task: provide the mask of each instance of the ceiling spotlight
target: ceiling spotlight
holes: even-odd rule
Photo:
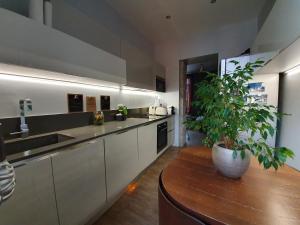
[[[165,17],[167,20],[171,19],[171,17],[172,16],[168,15]]]

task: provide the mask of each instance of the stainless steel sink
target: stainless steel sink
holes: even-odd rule
[[[41,136],[32,138],[28,138],[15,141],[6,143],[5,146],[7,156],[8,155],[10,155],[27,151],[42,147],[48,146],[54,144],[60,143],[68,140],[73,139],[73,137],[60,134],[51,134],[49,135]]]

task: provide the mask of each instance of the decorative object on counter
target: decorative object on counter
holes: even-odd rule
[[[94,112],[95,114],[96,110],[96,97],[92,96],[86,96],[86,111],[89,112]]]
[[[32,110],[32,103],[31,99],[23,99],[19,100],[20,118],[20,131],[15,131],[10,133],[10,135],[19,135],[23,138],[27,137],[29,134],[29,128],[27,123],[26,122],[26,117],[27,113],[31,112]]]
[[[103,125],[104,121],[104,115],[102,111],[99,111],[95,113],[94,118],[94,124],[97,125]]]
[[[12,196],[16,184],[15,179],[15,175],[14,168],[6,159],[5,149],[4,144],[4,140],[2,134],[2,125],[0,122],[0,205],[1,207],[1,203],[5,201]]]
[[[110,110],[110,96],[100,96],[101,110]]]
[[[251,153],[255,156],[265,169],[272,167],[276,170],[286,162],[287,158],[294,158],[293,151],[285,147],[273,147],[267,144],[268,137],[273,137],[276,131],[273,121],[275,121],[287,114],[278,113],[276,108],[271,105],[267,105],[246,101],[249,97],[249,90],[247,84],[252,80],[254,69],[262,66],[264,61],[256,60],[258,61],[248,63],[243,67],[236,61],[230,61],[236,66],[234,71],[221,77],[213,73],[208,73],[209,81],[204,81],[200,83],[196,92],[196,99],[193,103],[199,112],[199,116],[203,116],[201,120],[187,120],[185,123],[187,127],[192,130],[203,130],[206,135],[204,142],[208,147],[213,147],[212,157],[214,164],[221,173],[226,176],[232,178],[239,178],[246,172],[249,166]]]
[[[83,112],[83,95],[81,94],[69,94],[67,95],[68,99],[68,108],[69,112]]]
[[[122,104],[118,104],[118,112],[115,117],[117,119],[115,120],[122,121],[123,121],[127,119],[128,114],[128,110],[126,106]]]

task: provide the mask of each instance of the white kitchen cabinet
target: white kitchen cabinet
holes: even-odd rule
[[[125,60],[64,33],[39,23],[33,20],[7,10],[0,8],[0,27],[1,31],[0,40],[0,50],[5,49],[5,54],[0,53],[0,61],[13,64],[15,63],[22,66],[35,68],[88,78],[126,84],[126,64]]]
[[[156,123],[152,123],[138,128],[138,143],[139,159],[140,171],[144,170],[146,168],[156,159],[157,155],[157,125]]]
[[[68,150],[52,157],[53,173],[57,202],[58,214],[59,212],[60,225],[84,225],[92,218],[98,214],[102,210],[106,203],[105,165],[104,158],[104,144],[102,139],[96,139],[91,141],[82,143],[82,144],[73,146]]]
[[[108,29],[85,14],[81,12],[75,8],[65,1],[55,0],[57,1],[52,1],[53,7],[55,9],[53,12],[53,26],[54,28],[93,45],[110,53],[115,55],[120,56],[121,45],[121,41],[120,37],[114,34]]]
[[[221,75],[223,75],[226,73],[232,73],[235,69],[236,67],[240,65],[241,66],[244,67],[247,63],[252,62],[252,63],[258,60],[263,61],[264,61],[263,65],[267,65],[260,68],[254,68],[254,73],[257,74],[268,74],[272,72],[267,72],[263,71],[265,70],[264,68],[269,66],[270,63],[268,62],[278,53],[275,51],[272,52],[267,52],[256,54],[249,55],[236,57],[234,58],[230,58],[221,60]],[[230,61],[234,60],[240,63],[239,64],[239,65],[236,65],[230,62]]]
[[[174,140],[174,130],[170,130],[172,131],[168,131],[168,146],[167,144],[168,147],[173,146]]]
[[[235,69],[238,66],[244,67],[249,61],[250,63],[250,55],[245,55],[247,56],[240,56],[238,57],[225,59],[221,60],[221,75],[228,74],[228,73],[232,73]],[[230,62],[233,61],[233,60],[239,62],[239,65],[236,65],[233,63]]]
[[[127,84],[129,86],[145,89],[154,90],[155,86],[154,83],[155,77],[153,73],[153,59],[141,50],[129,43],[129,42],[122,40],[121,43],[121,57],[125,59],[126,61]]]
[[[172,116],[167,119],[168,127],[168,131],[174,130],[174,124],[175,122],[174,118],[176,117]]]
[[[124,131],[114,134],[105,137],[105,157],[106,161],[107,195],[108,201],[113,201],[139,173],[139,165],[137,137],[137,129],[129,129],[131,130]]]
[[[12,197],[2,204],[0,206],[0,225],[58,225],[58,217],[56,207],[54,189],[52,175],[51,161],[50,157],[45,159],[36,159],[25,164],[22,164],[15,169],[16,175],[16,187]]]
[[[157,62],[154,62],[153,69],[154,76],[159,76],[157,77],[165,78],[166,74],[166,72],[165,67]]]
[[[174,135],[175,123],[174,125],[175,121],[174,116],[172,116],[167,119],[168,125],[168,145],[167,145],[168,147],[173,145],[174,141]]]

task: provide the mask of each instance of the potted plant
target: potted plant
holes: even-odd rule
[[[211,73],[207,74],[208,79],[199,84],[195,93],[196,99],[192,105],[200,111],[199,120],[187,120],[185,123],[188,129],[197,130],[201,130],[207,135],[204,139],[204,144],[209,147],[212,147],[212,156],[213,162],[216,167],[223,175],[233,178],[240,178],[247,170],[250,163],[250,156],[253,155],[257,158],[259,163],[266,169],[273,167],[276,170],[286,162],[287,158],[293,158],[294,154],[291,150],[285,147],[273,147],[267,144],[268,137],[273,137],[275,133],[274,125],[284,114],[278,113],[276,108],[271,105],[261,104],[251,101],[249,94],[248,83],[253,77],[254,69],[262,66],[263,62],[259,60],[255,62],[249,62],[243,67],[236,61],[230,61],[236,65],[236,69],[231,73],[221,76]]]
[[[117,109],[118,113],[116,115],[116,119],[119,120],[126,120],[128,114],[128,110],[126,106],[122,104],[118,104]]]

